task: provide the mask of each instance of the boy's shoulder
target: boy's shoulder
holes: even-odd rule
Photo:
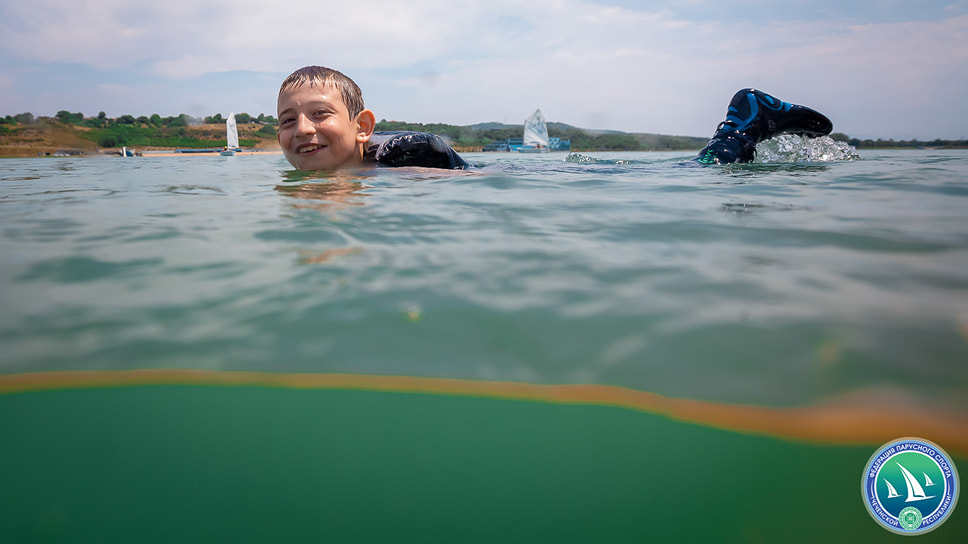
[[[410,166],[449,169],[462,169],[469,168],[469,164],[462,158],[440,137],[430,133],[406,131],[373,132],[367,146],[364,157],[365,161],[374,161],[379,165],[395,167]]]

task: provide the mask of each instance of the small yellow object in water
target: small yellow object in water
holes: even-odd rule
[[[968,341],[968,312],[958,315],[957,322],[958,328],[962,336]]]
[[[817,357],[817,361],[822,368],[829,368],[842,361],[843,355],[843,347],[842,343],[835,340],[824,340],[818,347],[816,353]]]

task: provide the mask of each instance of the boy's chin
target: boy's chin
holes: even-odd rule
[[[322,157],[312,157],[288,156],[287,158],[290,164],[298,170],[311,171],[333,171],[338,169],[342,166],[338,161],[332,160]]]
[[[357,162],[353,161],[352,157],[345,159],[341,159],[328,155],[317,155],[307,156],[287,154],[286,158],[292,166],[299,170],[308,171],[334,171],[348,169],[360,166]]]

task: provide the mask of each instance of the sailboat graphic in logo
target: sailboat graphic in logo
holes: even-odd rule
[[[924,500],[934,498],[934,496],[926,496],[924,489],[913,474],[904,467],[895,461],[895,463],[900,469],[905,480],[907,491],[907,497],[904,502],[910,502]],[[901,496],[891,484],[890,482],[884,479],[888,489],[888,499],[899,497]],[[933,486],[934,482],[924,473],[925,482],[925,486]]]
[[[884,483],[888,486],[889,493],[887,498],[895,498],[900,496],[897,492],[896,490],[888,480],[884,479]]]

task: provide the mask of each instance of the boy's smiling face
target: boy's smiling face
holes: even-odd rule
[[[374,129],[373,114],[368,110],[364,110],[352,120],[339,90],[332,84],[314,85],[306,83],[280,92],[278,100],[278,114],[279,126],[277,137],[286,158],[296,168],[302,170],[332,170],[359,165],[362,161],[362,147],[369,139]]]

